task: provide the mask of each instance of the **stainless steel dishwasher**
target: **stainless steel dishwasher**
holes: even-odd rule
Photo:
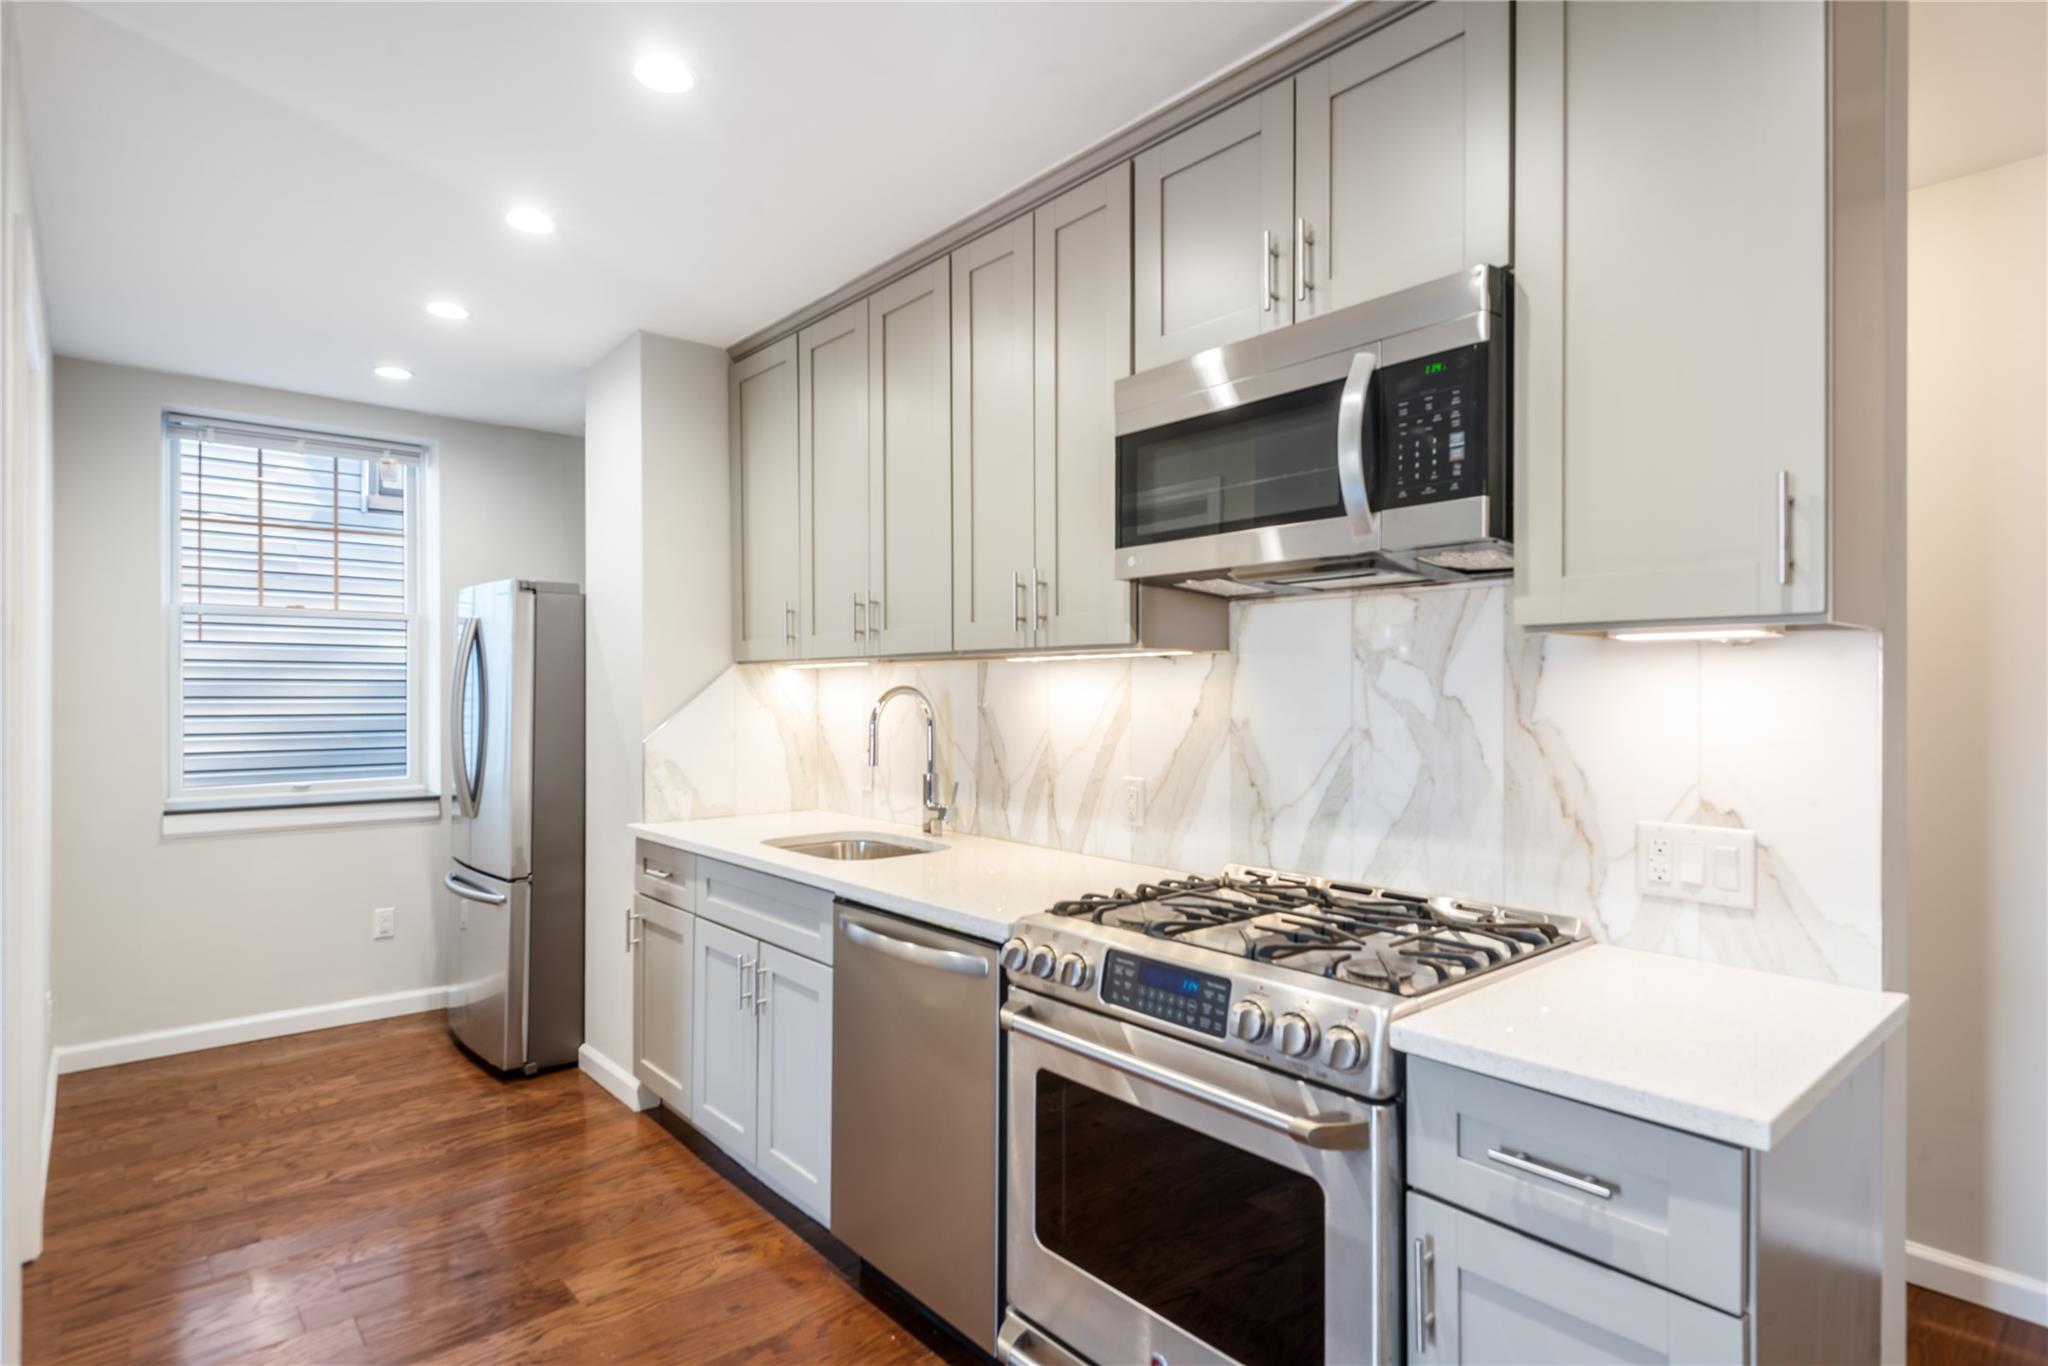
[[[1001,1305],[998,1281],[1000,1182],[1000,981],[996,947],[842,902],[835,904],[833,1007],[832,1232],[861,1258],[984,1351],[994,1353]]]

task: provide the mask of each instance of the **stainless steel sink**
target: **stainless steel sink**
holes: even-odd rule
[[[783,837],[764,841],[769,846],[822,859],[839,860],[872,860],[935,852],[944,848],[942,844],[928,843],[872,832],[855,831]]]

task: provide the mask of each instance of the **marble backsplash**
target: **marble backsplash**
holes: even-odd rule
[[[865,766],[865,721],[876,696],[896,682],[921,686],[936,707],[941,782],[958,784],[958,829],[1204,873],[1236,861],[1472,896],[1582,917],[1603,940],[1868,987],[1880,984],[1880,638],[1869,632],[1812,632],[1741,646],[1530,635],[1511,626],[1505,584],[1303,597],[1233,605],[1231,654],[1041,663],[953,659],[813,670],[750,664],[731,668],[645,742],[645,805],[649,820],[813,808],[916,821],[924,740],[916,705],[898,700],[883,718],[878,768]],[[1638,894],[1633,876],[1637,819],[1744,826],[1758,833],[1758,906],[1745,912]],[[1127,821],[1122,792],[1127,777],[1144,781],[1143,819]]]

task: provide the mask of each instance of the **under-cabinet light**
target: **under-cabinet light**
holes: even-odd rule
[[[1185,656],[1193,652],[1186,650],[1134,650],[1107,652],[1086,652],[1017,656],[1007,657],[1007,663],[1036,663],[1093,660],[1147,658],[1165,658]]]
[[[791,662],[782,666],[790,669],[815,670],[867,667],[874,661],[864,660]]]
[[[1629,642],[1696,641],[1743,643],[1782,636],[1782,629],[1767,627],[1705,627],[1689,628],[1622,630],[1607,632],[1610,639]]]

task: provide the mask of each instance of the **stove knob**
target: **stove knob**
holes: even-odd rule
[[[1341,1072],[1355,1071],[1363,1064],[1365,1051],[1363,1043],[1354,1030],[1340,1025],[1328,1031],[1326,1038],[1326,1062],[1332,1069]]]
[[[1229,1020],[1230,1031],[1236,1038],[1248,1042],[1256,1042],[1265,1037],[1270,1025],[1270,1016],[1265,1007],[1258,1001],[1247,999],[1238,1001],[1231,1009]]]
[[[1032,949],[1029,960],[1028,970],[1034,975],[1042,979],[1050,980],[1054,975],[1057,958],[1054,949],[1045,945],[1039,945]]]
[[[1017,973],[1022,971],[1029,957],[1030,947],[1025,940],[1019,937],[1014,937],[1007,940],[1000,948],[1000,963],[1003,968],[1012,973]]]
[[[1282,1016],[1278,1022],[1274,1045],[1283,1053],[1291,1057],[1306,1057],[1313,1053],[1317,1040],[1317,1028],[1313,1021],[1304,1014],[1291,1012]]]

